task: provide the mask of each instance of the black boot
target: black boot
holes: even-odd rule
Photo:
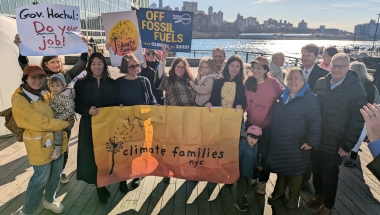
[[[97,194],[100,202],[103,203],[107,203],[110,196],[110,194],[108,190],[104,187],[97,187]]]
[[[128,192],[129,191],[126,181],[122,181],[120,182],[119,183],[119,191],[123,193]]]

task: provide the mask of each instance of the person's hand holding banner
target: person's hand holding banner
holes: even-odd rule
[[[20,53],[25,56],[51,56],[65,54],[69,54],[84,53],[88,52],[87,45],[87,39],[83,39],[81,32],[79,10],[79,8],[74,6],[42,4],[40,5],[36,5],[21,7],[16,9],[16,17],[19,39],[15,38],[15,43],[19,45]]]

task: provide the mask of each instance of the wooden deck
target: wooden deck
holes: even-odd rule
[[[200,214],[204,215],[211,214],[219,215],[248,214],[276,214],[280,215],[289,214],[315,214],[317,208],[308,208],[306,202],[312,195],[313,189],[310,185],[309,190],[301,192],[300,207],[294,210],[287,210],[279,200],[272,206],[267,203],[268,195],[273,191],[276,180],[276,174],[271,174],[266,189],[267,195],[256,194],[255,187],[248,192],[249,211],[242,213],[235,209],[233,205],[235,192],[235,186],[229,186],[204,182],[196,182],[179,179],[171,179],[169,184],[165,184],[160,177],[147,177],[142,180],[142,184],[136,189],[125,194],[118,192],[118,184],[107,186],[111,193],[110,201],[106,204],[99,203],[94,185],[89,185],[76,179],[77,132],[79,128],[75,125],[70,143],[69,158],[66,171],[70,178],[70,182],[64,185],[60,184],[57,193],[57,199],[62,202],[65,207],[63,214],[78,215],[95,214],[99,215],[110,214]],[[365,166],[372,160],[366,143],[363,143],[359,156],[360,164],[353,168],[347,168],[342,164],[336,202],[333,214],[340,214],[344,215],[353,214],[380,214],[380,183],[369,171]],[[24,144],[16,141],[14,137],[0,139],[0,215],[16,214],[21,210],[27,185],[33,171],[27,160]],[[46,215],[55,213],[43,209],[42,204],[36,214]]]

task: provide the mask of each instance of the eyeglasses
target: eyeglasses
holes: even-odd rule
[[[334,69],[339,68],[341,70],[348,66],[349,65],[341,65],[331,64],[331,68]]]
[[[148,56],[153,55],[151,56],[156,56],[156,53],[154,52],[147,52],[146,55]]]
[[[249,133],[246,135],[254,139],[260,139],[258,138],[260,137],[253,134]]]
[[[128,67],[129,69],[133,70],[140,67],[140,65],[138,64],[134,65],[132,65]]]

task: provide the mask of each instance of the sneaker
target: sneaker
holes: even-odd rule
[[[321,195],[317,195],[315,196],[311,199],[307,201],[307,205],[310,207],[318,206],[322,205],[323,197]]]
[[[243,212],[247,211],[248,206],[247,208],[247,206],[243,204],[244,205],[238,205],[235,201],[234,206],[235,208],[240,211]]]
[[[55,199],[52,203],[48,203],[44,198],[43,203],[43,205],[45,209],[53,211],[55,213],[62,213],[64,211],[64,207],[61,203],[56,200]]]
[[[269,197],[268,200],[271,201],[275,201],[279,199],[284,196],[284,194],[278,193],[273,192]]]
[[[289,199],[286,204],[285,207],[289,209],[294,209],[298,207],[298,201],[296,201]]]
[[[123,193],[128,192],[129,191],[126,181],[123,181],[119,183],[119,191]]]
[[[136,178],[132,180],[132,182],[131,186],[134,190],[136,188],[140,185],[141,179],[140,178]]]
[[[62,172],[60,178],[60,182],[63,184],[65,184],[69,182],[69,178],[67,176],[64,172]]]
[[[52,160],[56,160],[60,157],[61,153],[62,152],[61,147],[55,147],[52,154],[51,158]]]
[[[322,204],[318,210],[317,210],[316,214],[319,215],[330,215],[331,213],[331,209],[327,208],[323,203],[323,206]]]
[[[258,184],[258,180],[256,179],[251,179],[251,186],[254,186]]]
[[[243,204],[247,206],[248,206],[248,202],[246,198],[246,196],[244,196],[243,199]]]
[[[352,167],[356,165],[357,161],[353,159],[350,158],[350,159],[345,162],[344,165],[347,167]]]
[[[266,182],[259,182],[258,186],[257,187],[257,191],[255,191],[259,194],[265,194],[266,192]]]

